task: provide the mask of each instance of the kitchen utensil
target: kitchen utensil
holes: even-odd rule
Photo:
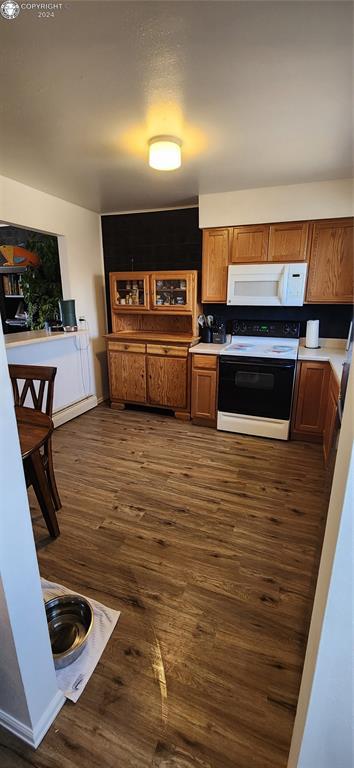
[[[212,315],[208,315],[207,317],[206,315],[206,321],[209,328],[211,328],[213,326],[214,318]]]
[[[93,611],[88,601],[79,595],[71,594],[53,598],[45,603],[45,607],[51,644],[55,668],[60,669],[67,666],[77,659],[84,649],[93,625]]]
[[[205,315],[199,315],[198,318],[198,324],[202,326],[203,328],[205,325]]]

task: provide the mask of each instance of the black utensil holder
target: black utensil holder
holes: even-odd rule
[[[212,341],[212,333],[211,328],[207,327],[208,326],[203,326],[201,330],[201,339],[203,343],[211,343]]]

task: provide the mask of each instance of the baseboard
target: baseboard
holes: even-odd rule
[[[38,747],[66,700],[64,695],[59,689],[44,713],[36,727],[32,728],[0,709],[0,726],[4,728],[35,749]]]
[[[91,409],[97,406],[98,402],[96,395],[91,395],[58,411],[53,414],[53,422],[55,428]]]

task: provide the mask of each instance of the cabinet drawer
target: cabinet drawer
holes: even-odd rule
[[[131,343],[127,342],[127,343],[122,342],[108,341],[108,350],[111,351],[123,352],[146,353],[146,345],[138,343]]]
[[[155,355],[175,357],[180,357],[184,358],[188,356],[188,347],[173,346],[167,345],[147,344],[147,353],[151,355]]]
[[[203,369],[216,370],[217,366],[217,355],[197,354],[193,354],[193,369]]]

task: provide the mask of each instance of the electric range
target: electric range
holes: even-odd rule
[[[219,386],[217,428],[221,430],[286,440],[289,436],[290,420],[295,377],[295,369],[299,343],[300,323],[293,321],[272,321],[268,322],[252,321],[233,321],[231,344],[224,349],[219,358]]]

